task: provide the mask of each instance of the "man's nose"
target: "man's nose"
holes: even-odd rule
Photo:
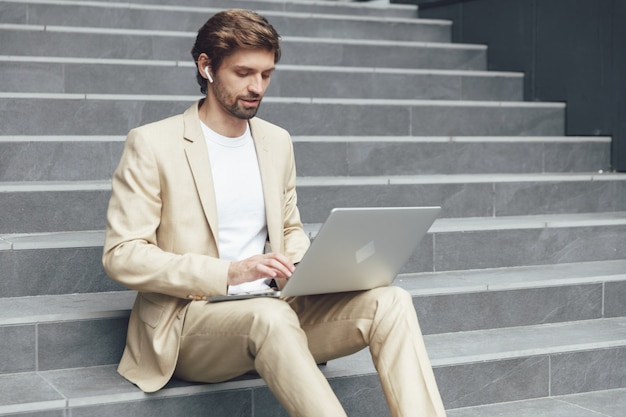
[[[249,91],[250,91],[259,95],[263,93],[263,79],[262,79],[261,75],[251,77],[250,83],[248,87]]]

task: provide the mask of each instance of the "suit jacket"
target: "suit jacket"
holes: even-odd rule
[[[199,102],[182,114],[132,130],[128,135],[121,160],[112,180],[112,193],[108,209],[103,259],[104,270],[115,281],[138,292],[130,317],[126,346],[117,371],[147,393],[163,388],[173,374],[178,357],[180,336],[190,296],[225,294],[227,290],[227,274],[230,262],[219,258],[217,215],[209,157],[198,114]],[[295,164],[291,139],[287,131],[260,119],[254,118],[249,121],[258,159],[265,202],[269,242],[272,251],[283,253],[295,263],[301,259],[310,243],[303,229],[297,207]]]

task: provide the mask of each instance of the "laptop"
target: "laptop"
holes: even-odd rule
[[[290,278],[281,290],[274,290],[207,297],[207,301],[215,302],[263,297],[285,297],[365,290],[390,285],[410,257],[437,217],[441,207],[376,207],[374,208],[336,208],[332,210],[313,241],[310,247]]]

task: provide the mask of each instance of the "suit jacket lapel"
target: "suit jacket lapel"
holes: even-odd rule
[[[282,205],[281,200],[282,196],[281,181],[277,174],[272,158],[269,141],[263,130],[253,117],[250,121],[251,131],[255,144],[262,184],[265,203],[266,217],[269,240],[273,251],[280,251],[280,243],[282,240]]]
[[[218,226],[217,209],[215,199],[215,193],[208,151],[198,116],[199,102],[188,109],[184,114],[184,139],[187,143],[185,148],[185,152],[194,180],[204,213],[211,229],[217,248],[218,246]]]

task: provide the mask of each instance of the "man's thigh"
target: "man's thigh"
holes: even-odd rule
[[[318,363],[334,359],[354,353],[369,345],[371,329],[379,304],[386,302],[391,302],[397,290],[395,287],[384,287],[365,291],[295,297],[288,299],[289,303],[299,317],[301,326],[307,335],[310,350]]]
[[[255,328],[259,327],[269,320],[298,320],[293,311],[285,301],[276,299],[259,298],[255,299],[214,303],[192,302],[187,312],[182,332],[179,358],[175,375],[186,380],[208,382],[219,382],[238,376],[255,369],[251,337]]]

